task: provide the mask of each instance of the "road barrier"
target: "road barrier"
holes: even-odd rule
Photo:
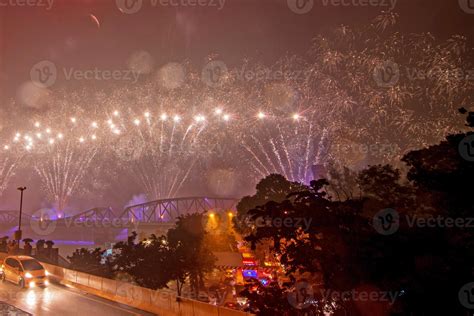
[[[178,302],[176,293],[169,290],[153,290],[128,283],[101,277],[61,267],[46,263],[42,263],[45,268],[50,274],[51,281],[77,288],[88,293],[128,306],[163,316],[173,316],[177,315],[184,316],[243,316],[252,314],[240,311],[217,306],[194,300],[180,297]],[[0,260],[2,260],[8,255],[0,252]]]

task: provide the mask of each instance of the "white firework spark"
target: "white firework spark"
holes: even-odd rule
[[[8,145],[4,145],[3,152],[0,153],[0,197],[8,185],[10,180],[14,175],[20,159],[19,157],[12,156],[8,153],[9,149]]]

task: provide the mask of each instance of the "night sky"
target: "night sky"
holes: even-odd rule
[[[20,83],[28,79],[30,67],[40,60],[49,59],[60,65],[75,67],[88,67],[95,66],[103,68],[124,67],[129,57],[136,51],[148,51],[153,57],[155,67],[170,61],[189,60],[197,66],[203,65],[208,54],[216,54],[228,64],[236,63],[247,57],[254,57],[269,62],[286,53],[304,53],[315,35],[341,24],[353,25],[370,21],[380,12],[380,8],[330,7],[322,5],[322,0],[316,1],[311,11],[305,14],[296,14],[289,9],[286,1],[268,0],[249,1],[241,0],[227,0],[221,10],[216,7],[184,7],[176,8],[147,6],[147,0],[139,12],[132,14],[122,14],[113,1],[63,1],[55,0],[50,11],[43,8],[1,7],[0,52],[3,97],[11,97]],[[431,32],[441,38],[460,33],[472,39],[474,31],[474,16],[463,12],[456,1],[434,0],[398,0],[394,11],[400,14],[400,32]],[[99,28],[91,14],[99,20]]]

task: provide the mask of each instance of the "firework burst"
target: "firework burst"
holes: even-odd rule
[[[78,193],[91,169],[108,168],[128,175],[150,199],[176,197],[191,178],[219,166],[220,170],[238,170],[246,179],[249,167],[256,180],[271,173],[279,173],[294,181],[306,182],[312,178],[312,166],[332,160],[351,167],[360,167],[372,163],[394,163],[407,151],[437,142],[447,134],[464,128],[455,109],[471,102],[474,82],[468,73],[474,68],[464,56],[471,54],[463,37],[455,36],[444,42],[439,42],[429,34],[404,36],[391,30],[397,16],[389,13],[376,19],[373,25],[356,30],[343,25],[332,34],[315,38],[312,49],[306,57],[288,56],[269,66],[247,60],[238,68],[227,68],[218,82],[206,83],[199,71],[194,70],[187,64],[170,63],[158,70],[155,77],[132,86],[116,87],[108,92],[96,92],[92,87],[78,93],[48,93],[48,102],[27,128],[3,141],[2,146],[15,149],[19,156],[26,153],[43,182],[47,195],[62,209],[70,197]],[[399,79],[390,85],[381,87],[374,78],[375,69],[385,62],[397,64]],[[2,155],[0,174],[3,188],[17,166],[17,160]],[[466,76],[453,78],[454,70],[460,69]],[[406,46],[413,46],[414,50],[405,50]]]
[[[13,176],[21,158],[17,156],[13,156],[8,153],[9,149],[9,145],[5,145],[3,149],[4,152],[0,155],[0,197],[2,195],[12,177]]]

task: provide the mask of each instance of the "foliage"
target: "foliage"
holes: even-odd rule
[[[279,259],[290,279],[298,281],[304,273],[323,277],[323,286],[317,286],[312,280],[311,288],[339,292],[363,288],[369,288],[393,294],[394,303],[368,301],[364,303],[341,299],[329,303],[350,313],[365,315],[381,303],[381,316],[392,313],[407,314],[461,314],[463,310],[457,297],[461,287],[472,279],[472,264],[474,260],[474,233],[466,227],[447,226],[442,223],[431,227],[411,224],[416,218],[429,219],[438,219],[440,215],[454,220],[467,218],[474,212],[474,204],[469,197],[470,186],[466,185],[474,176],[474,165],[459,155],[459,143],[472,133],[450,135],[440,144],[410,152],[402,158],[408,168],[407,178],[410,182],[403,182],[401,171],[389,165],[372,166],[358,173],[357,180],[362,196],[342,201],[331,199],[323,189],[329,184],[324,180],[312,181],[309,189],[289,194],[282,202],[267,202],[252,209],[247,213],[251,218],[282,219],[301,217],[311,222],[308,227],[284,227],[269,225],[257,227],[244,238],[254,246],[262,241],[271,240],[272,250]],[[283,293],[292,293],[289,285],[278,285],[278,289],[259,287],[243,292],[250,300],[251,310],[263,316],[269,309],[268,302],[280,301]],[[373,225],[374,214],[385,208],[393,208],[399,214],[398,229],[395,233],[380,234]],[[279,305],[281,309],[273,314],[295,313],[294,306]],[[317,304],[307,306],[305,311],[320,315],[322,306]]]
[[[258,313],[261,315],[280,315],[282,311],[288,310],[292,309],[287,299],[287,294],[286,290],[282,288],[275,282],[270,283],[267,287],[263,286],[257,279],[251,279],[249,283],[245,287],[241,294],[249,299],[252,303],[249,310],[254,313]]]
[[[147,287],[153,289],[165,288],[170,279],[167,273],[169,268],[168,264],[168,260],[170,253],[165,236],[158,237],[153,234],[146,239],[136,243],[136,233],[132,233],[126,242],[117,243],[114,247],[114,255],[111,261],[114,271],[128,274],[132,276],[134,281],[141,286]]]
[[[178,297],[182,294],[183,285],[189,279],[193,291],[196,295],[202,285],[203,287],[204,274],[211,271],[214,266],[215,258],[210,250],[204,242],[206,233],[202,224],[202,214],[195,213],[179,217],[175,226],[168,231],[167,236],[159,236],[153,235],[141,241],[136,241],[137,233],[132,233],[126,242],[119,242],[114,247],[114,254],[110,264],[114,272],[129,274],[138,285],[154,289],[168,287],[170,281],[175,281]]]
[[[83,248],[76,250],[72,256],[68,256],[72,269],[107,277],[126,277],[133,282],[141,286],[153,289],[168,288],[170,281],[175,281],[178,296],[182,296],[182,288],[188,278],[195,295],[203,285],[204,273],[212,271],[216,259],[205,242],[207,234],[202,224],[202,214],[195,213],[179,217],[175,227],[169,230],[167,236],[157,236],[153,234],[143,240],[137,241],[137,235],[134,231],[127,239],[114,245],[112,257],[104,258],[105,250],[98,248],[91,250]]]
[[[333,162],[329,162],[327,166],[327,176],[329,183],[327,187],[328,193],[332,196],[339,201],[344,201],[350,199],[352,199],[358,195],[360,195],[360,191],[357,184],[357,175],[354,171],[349,168],[345,166],[341,166]]]
[[[98,248],[93,249],[79,248],[81,249],[76,249],[72,255],[67,257],[70,261],[70,267],[71,269],[105,277],[110,277],[111,272],[108,266],[103,263],[105,250]]]
[[[206,234],[205,228],[203,224],[203,214],[197,213],[184,215],[179,217],[175,227],[169,230],[167,234],[169,245],[173,251],[171,258],[173,264],[172,273],[177,283],[179,293],[182,280],[189,277],[191,288],[195,295],[199,294],[199,290],[204,284],[204,273],[212,271],[216,259],[207,245],[204,243]]]
[[[237,206],[237,215],[234,219],[234,224],[236,231],[241,233],[247,231],[248,227],[246,219],[248,211],[260,205],[264,205],[265,203],[270,201],[279,202],[284,200],[290,192],[294,192],[303,189],[305,186],[299,183],[289,181],[283,176],[279,174],[272,174],[260,180],[260,181],[256,186],[256,193],[251,196],[246,196],[241,199]]]

